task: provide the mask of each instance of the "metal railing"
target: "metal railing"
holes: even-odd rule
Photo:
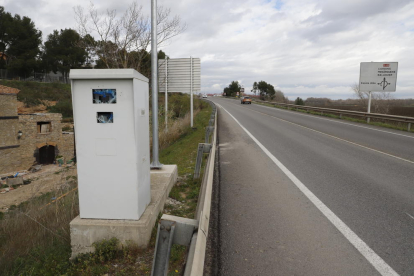
[[[195,169],[194,178],[200,177],[201,163],[205,152],[209,154],[201,187],[197,206],[195,219],[190,219],[163,214],[158,225],[158,230],[153,263],[151,276],[163,276],[168,274],[168,267],[172,244],[177,244],[189,247],[186,265],[184,273],[185,276],[199,275],[203,275],[207,240],[208,235],[210,215],[213,185],[214,167],[215,163],[217,130],[217,109],[213,102],[209,102],[213,108],[208,127],[206,129],[206,139],[205,143],[200,143],[198,148],[197,163]],[[211,135],[211,144],[209,142]]]
[[[260,102],[270,104],[277,106],[287,107],[287,109],[293,108],[294,109],[306,110],[309,114],[310,111],[318,111],[322,113],[320,114],[327,113],[331,113],[338,114],[341,119],[343,115],[348,115],[366,118],[368,124],[371,118],[374,119],[378,119],[386,121],[391,121],[405,123],[407,124],[407,131],[411,131],[411,127],[414,122],[414,117],[409,117],[394,115],[383,114],[377,113],[371,113],[356,111],[345,110],[326,108],[298,105],[282,103],[278,103],[266,101],[261,101],[255,100],[256,102]]]

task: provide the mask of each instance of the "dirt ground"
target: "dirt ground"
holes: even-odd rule
[[[53,106],[54,105],[58,102],[55,101],[44,101],[44,104],[39,105],[30,107],[26,107],[24,103],[19,101],[18,102],[18,113],[21,114],[43,113],[45,113],[47,112],[47,105]]]
[[[23,175],[23,179],[33,181],[29,184],[20,186],[15,189],[5,193],[0,193],[0,211],[5,212],[12,205],[17,205],[34,197],[53,191],[66,188],[67,188],[68,184],[67,176],[76,176],[77,174],[76,166],[68,167],[60,167],[57,165],[44,165],[40,171]]]

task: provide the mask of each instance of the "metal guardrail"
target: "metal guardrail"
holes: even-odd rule
[[[194,178],[199,178],[203,153],[209,153],[198,201],[195,219],[190,219],[163,214],[158,225],[158,230],[153,263],[151,276],[166,276],[168,272],[168,266],[172,243],[190,247],[189,248],[184,276],[194,276],[203,275],[205,255],[209,224],[212,195],[214,168],[215,163],[217,128],[217,109],[213,102],[209,102],[213,108],[208,127],[206,129],[206,143],[200,143],[198,149],[197,162],[194,175]],[[209,144],[210,136],[212,141]]]
[[[277,106],[284,106],[288,108],[292,108],[306,110],[307,112],[311,111],[320,111],[322,115],[323,112],[330,113],[334,113],[339,114],[339,117],[342,118],[342,115],[350,115],[355,116],[362,117],[366,118],[368,124],[371,118],[386,120],[407,123],[407,131],[411,131],[411,127],[414,122],[414,117],[409,117],[393,115],[384,114],[376,113],[371,113],[355,111],[344,110],[336,109],[325,108],[290,104],[282,103],[278,103],[266,101],[262,101],[254,100],[260,102],[271,104]]]

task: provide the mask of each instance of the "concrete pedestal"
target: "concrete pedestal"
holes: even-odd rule
[[[105,239],[109,239],[113,237],[118,238],[121,243],[125,244],[130,241],[136,244],[140,247],[145,248],[148,244],[151,236],[151,232],[156,221],[158,215],[163,209],[165,201],[174,184],[176,183],[178,174],[176,165],[164,165],[162,169],[151,171],[151,201],[139,220],[116,220],[94,219],[81,219],[79,216],[70,222],[71,239],[72,253],[71,259],[75,257],[79,254],[93,252],[94,250],[93,243]]]

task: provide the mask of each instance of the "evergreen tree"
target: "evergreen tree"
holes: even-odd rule
[[[7,60],[2,58],[2,66],[8,69],[21,77],[29,77],[33,71],[39,67],[39,58],[42,32],[36,29],[33,21],[27,17],[21,17],[17,14],[13,17],[8,13],[4,11],[4,7],[0,7],[0,50],[2,56],[7,55]]]
[[[273,85],[270,84],[264,81],[260,81],[257,85],[257,90],[259,91],[260,99],[263,100],[268,99],[272,99],[275,97],[276,91]]]
[[[294,103],[296,105],[304,105],[304,102],[302,98],[298,97],[297,98]]]
[[[237,94],[237,92],[240,92],[241,88],[241,86],[238,81],[232,81],[229,85],[228,87],[224,88],[223,93],[225,93],[227,97],[235,97]]]
[[[60,30],[60,34],[57,30],[52,31],[54,32],[48,36],[48,39],[45,43],[44,47],[43,60],[45,67],[47,71],[52,70],[54,73],[61,72],[65,79],[68,79],[70,69],[81,68],[85,64],[87,57],[87,51],[84,49],[79,47],[78,43],[81,39],[80,35],[74,30],[70,29]]]

